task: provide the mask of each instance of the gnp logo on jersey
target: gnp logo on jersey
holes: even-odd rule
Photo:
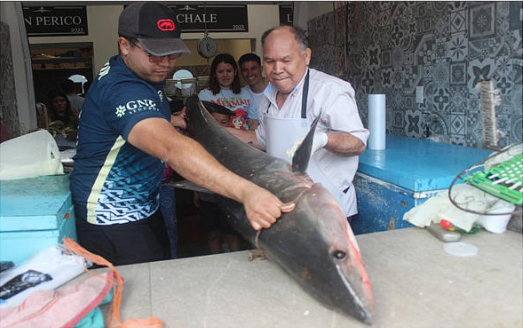
[[[157,27],[162,31],[174,31],[176,26],[175,25],[174,21],[171,19],[159,19],[157,22]]]
[[[152,100],[148,99],[144,99],[142,100],[133,100],[126,103],[128,104],[118,106],[116,109],[116,113],[117,117],[123,117],[127,113],[132,114],[137,112],[146,111],[158,111],[160,110],[156,107],[156,103]]]

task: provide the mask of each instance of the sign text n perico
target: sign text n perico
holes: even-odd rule
[[[23,6],[23,12],[26,30],[28,36],[49,36],[72,35],[88,35],[87,15],[85,6]]]

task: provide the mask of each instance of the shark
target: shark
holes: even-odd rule
[[[349,223],[333,195],[319,183],[315,183],[306,173],[317,121],[314,121],[309,132],[294,154],[292,165],[281,159],[270,156],[265,152],[243,142],[217,123],[209,112],[228,110],[217,104],[201,101],[196,94],[187,98],[185,115],[188,135],[199,143],[215,158],[223,165],[233,172],[272,192],[285,203],[294,202],[296,208],[292,211],[284,214],[268,229],[257,230],[253,229],[241,204],[225,197],[220,198],[219,203],[225,214],[229,223],[249,242],[255,247],[263,251],[269,260],[274,262],[310,295],[325,306],[368,324],[372,323],[374,312],[374,303],[370,281],[365,269],[359,247]]]

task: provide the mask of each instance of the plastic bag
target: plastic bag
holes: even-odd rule
[[[93,266],[91,262],[78,255],[74,254],[67,250],[61,243],[44,249],[34,254],[26,261],[17,266],[0,273],[0,308],[7,307],[17,306],[23,302],[25,298],[35,291],[54,289],[58,287],[84,272],[85,267]]]
[[[64,174],[61,162],[61,156],[56,142],[47,130],[39,130],[16,138],[8,140],[0,144],[0,180],[22,179],[48,175]]]

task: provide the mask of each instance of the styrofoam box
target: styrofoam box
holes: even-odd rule
[[[68,175],[58,175],[14,180],[0,180],[0,261],[12,261],[17,265],[39,250],[62,242],[63,238],[67,237],[76,240],[75,217],[72,202]]]

